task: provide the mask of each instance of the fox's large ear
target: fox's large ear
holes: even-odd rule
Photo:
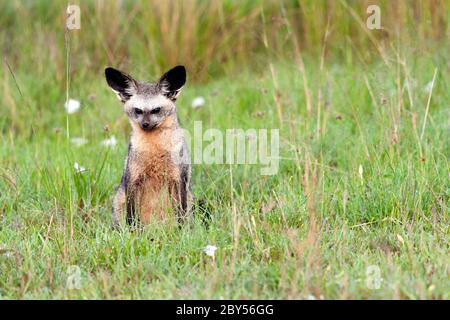
[[[160,79],[158,83],[160,87],[162,92],[165,96],[173,101],[175,101],[180,93],[182,88],[186,81],[186,70],[184,66],[179,65],[173,68],[164,74]]]
[[[126,102],[132,95],[136,93],[137,83],[132,77],[120,71],[110,67],[105,68],[105,74],[106,80],[108,84],[122,102]]]

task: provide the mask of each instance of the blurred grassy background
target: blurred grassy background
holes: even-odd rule
[[[179,1],[73,1],[81,7],[81,30],[65,31],[66,5],[64,1],[51,2],[46,0],[26,1],[13,0],[0,2],[0,42],[3,59],[0,69],[3,76],[3,93],[0,102],[7,107],[0,110],[1,127],[21,130],[21,125],[17,118],[25,116],[25,110],[15,104],[21,96],[14,87],[23,86],[25,100],[20,101],[42,112],[58,110],[57,103],[65,97],[67,88],[79,95],[79,89],[86,88],[84,83],[102,81],[104,67],[109,65],[131,72],[136,78],[152,80],[175,64],[187,65],[189,82],[204,82],[248,70],[256,76],[268,71],[275,75],[274,62],[290,60],[305,78],[304,73],[323,66],[323,62],[367,65],[379,61],[380,57],[386,62],[396,60],[399,55],[420,56],[440,54],[448,47],[450,2],[436,0],[380,1],[382,30],[368,30],[365,25],[367,16],[366,9],[371,2],[366,0],[354,1],[335,0],[305,1],[246,0],[237,2],[228,0],[197,1],[193,0]],[[307,95],[307,108],[310,113],[313,98]],[[303,59],[309,58],[312,63],[305,69]],[[11,76],[11,70],[19,79],[17,85]],[[312,62],[319,56],[321,61]],[[43,126],[48,122],[43,118]]]
[[[231,68],[239,68],[243,65],[258,69],[265,68],[261,62],[268,58],[294,58],[296,49],[319,55],[326,36],[325,54],[356,62],[359,56],[367,62],[378,56],[378,47],[382,50],[401,44],[413,48],[415,54],[420,54],[434,43],[448,40],[448,17],[450,10],[450,1],[440,0],[376,1],[381,9],[382,30],[369,31],[364,25],[367,17],[366,8],[374,1],[362,0],[278,1],[274,0],[212,1],[181,0],[163,1],[72,1],[81,7],[81,30],[69,32],[70,48],[71,76],[79,75],[83,73],[96,74],[106,65],[114,65],[126,69],[138,64],[142,74],[157,74],[178,63],[186,64],[193,79],[202,80],[219,76]],[[28,1],[1,1],[0,8],[0,38],[2,53],[16,69],[33,69],[34,74],[45,76],[49,73],[43,69],[52,68],[56,77],[61,80],[65,77],[66,53],[64,45],[65,8],[67,4],[63,1],[52,2],[44,0]],[[33,52],[32,56],[25,53]]]

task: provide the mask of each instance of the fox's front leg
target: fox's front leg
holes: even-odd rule
[[[174,208],[177,220],[177,222],[181,224],[183,222],[185,215],[185,211],[184,211],[181,199],[181,184],[178,182],[171,184],[170,189],[170,193],[173,204],[173,208]]]
[[[124,224],[125,220],[127,225],[133,225],[137,223],[136,212],[136,200],[133,192],[127,192],[126,187],[120,186],[114,198],[113,205],[113,226],[118,227]]]
[[[129,225],[133,224],[133,221],[135,217],[135,196],[134,188],[130,188],[130,172],[129,161],[131,150],[131,144],[129,144],[128,149],[128,155],[125,161],[125,168],[121,180],[121,184],[116,193],[113,203],[113,224],[116,228],[121,225],[125,222]]]
[[[121,179],[121,184],[118,189],[115,196],[113,203],[113,223],[114,227],[118,227],[124,223],[125,217],[128,224],[130,224],[129,221],[130,212],[135,209],[130,207],[130,202],[135,200],[130,198],[130,193],[128,189],[130,173],[129,172],[128,161],[128,157],[125,162],[125,169]],[[129,153],[130,151],[130,145],[129,147]]]
[[[126,202],[126,193],[125,188],[122,184],[118,189],[114,198],[113,203],[113,225],[114,227],[118,227],[123,223],[125,214]]]
[[[173,184],[171,190],[172,198],[175,203],[175,208],[178,222],[183,223],[189,216],[191,211],[192,197],[189,184],[190,180],[190,175],[189,168],[182,168],[180,176],[180,180]]]

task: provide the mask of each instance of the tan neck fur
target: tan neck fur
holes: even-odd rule
[[[177,120],[175,115],[172,115],[165,120],[159,127],[147,132],[141,129],[138,124],[132,122],[133,133],[132,131],[131,142],[133,150],[140,154],[145,154],[149,152],[153,153],[157,153],[163,151],[170,151],[172,142],[172,134],[175,129],[177,129]]]

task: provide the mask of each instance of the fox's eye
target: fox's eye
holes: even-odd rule
[[[140,115],[144,114],[143,113],[143,110],[138,108],[134,108],[134,110],[135,114]]]
[[[161,111],[161,107],[157,107],[151,110],[152,115],[153,114],[156,114],[160,112]]]

